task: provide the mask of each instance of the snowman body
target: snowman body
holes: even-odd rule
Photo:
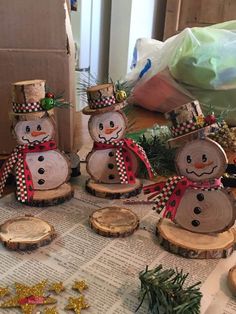
[[[54,189],[58,187],[68,180],[69,176],[69,171],[68,162],[64,155],[59,152],[60,151],[54,149],[45,151],[41,151],[37,152],[32,152],[26,153],[25,159],[30,172],[32,177],[33,184],[34,190],[47,190]],[[38,145],[39,151],[45,141],[50,141],[54,136],[55,131],[53,122],[52,118],[48,116],[32,120],[19,121],[15,126],[14,130],[19,144],[26,144],[30,146]]]
[[[234,223],[236,215],[234,206],[230,192],[226,191],[222,186],[214,184],[218,180],[225,171],[227,164],[227,158],[223,149],[214,141],[207,139],[199,139],[189,142],[180,149],[176,157],[176,167],[180,175],[181,175],[192,181],[194,186],[187,188],[181,198],[175,216],[175,221],[182,227],[193,232],[202,233],[208,233],[221,232],[230,228]]]
[[[89,131],[92,138],[95,142],[102,143],[111,144],[123,138],[125,134],[126,126],[126,118],[122,112],[118,111],[109,111],[109,112],[98,114],[90,117],[89,124]],[[116,156],[116,150],[118,149],[114,144],[114,148],[106,148],[99,150],[92,150],[87,157],[87,170],[90,175],[96,182],[107,183],[111,184],[114,183],[121,183],[117,165]],[[132,171],[135,173],[137,169],[138,165],[137,159],[132,151],[127,148],[130,157],[125,158],[130,158],[129,162],[131,162],[132,166]]]

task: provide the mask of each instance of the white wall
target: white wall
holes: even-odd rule
[[[112,0],[111,20],[110,43],[109,66],[109,75],[114,81],[124,77],[127,72],[129,72],[132,59],[133,50],[137,39],[142,37],[151,38],[156,38],[157,28],[156,30],[157,18],[157,12],[158,0]]]

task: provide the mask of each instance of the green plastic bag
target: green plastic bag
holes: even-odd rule
[[[207,27],[201,27],[187,28],[178,35],[181,40],[175,41],[176,47],[168,65],[172,76],[188,90],[203,104],[203,108],[206,112],[212,106],[216,114],[219,114],[227,109],[229,113],[227,119],[228,123],[236,125],[236,20],[235,20]]]

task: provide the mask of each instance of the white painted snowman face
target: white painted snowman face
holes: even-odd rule
[[[180,175],[186,176],[189,179],[193,181],[202,181],[211,179],[216,178],[220,178],[225,171],[227,164],[227,158],[225,153],[221,146],[215,142],[209,139],[199,140],[194,140],[184,145],[180,150],[176,157],[176,165]]]
[[[16,125],[14,129],[17,138],[17,142],[20,144],[37,144],[45,140],[51,140],[54,134],[54,127],[50,119],[48,118],[41,118],[36,120],[23,121],[19,121]]]
[[[123,137],[125,133],[126,127],[126,120],[122,113],[117,111],[111,111],[102,114],[91,116],[89,120],[89,131],[91,136],[94,141],[99,142],[105,143],[106,142],[111,142],[119,139]]]

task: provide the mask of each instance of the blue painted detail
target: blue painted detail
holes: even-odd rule
[[[147,71],[151,68],[152,64],[150,59],[147,59],[147,61],[144,67],[141,71],[139,75],[139,79],[141,79]]]

